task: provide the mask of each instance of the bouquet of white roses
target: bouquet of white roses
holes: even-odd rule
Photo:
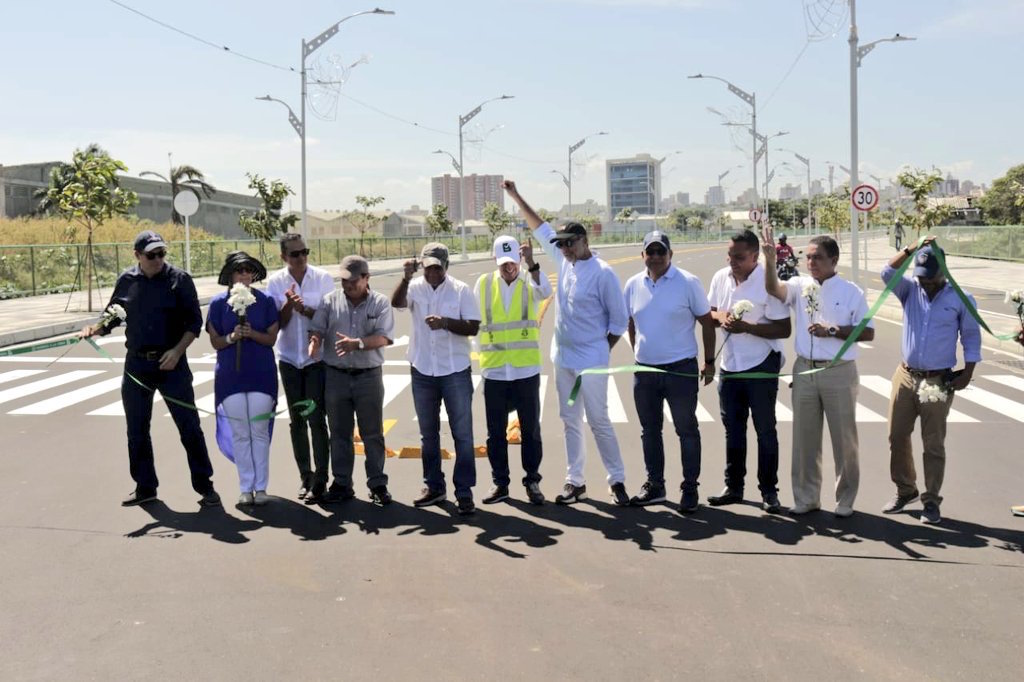
[[[819,284],[813,280],[802,288],[802,295],[805,300],[805,310],[809,318],[813,321],[815,315],[820,312],[821,307],[820,298],[820,292],[821,288]]]
[[[234,284],[230,290],[227,302],[238,318],[239,325],[244,325],[246,322],[246,309],[257,301],[249,287],[240,282]],[[240,371],[241,359],[241,338],[236,340],[236,372]]]
[[[1016,313],[1021,322],[1024,326],[1024,291],[1018,290],[1012,290],[1005,292],[1004,303],[1013,303],[1016,307]]]
[[[754,306],[751,301],[744,299],[737,301],[731,306],[729,313],[734,320],[741,320],[746,313],[752,311]],[[725,341],[726,343],[731,335],[731,332],[726,332],[726,335],[721,346],[715,356],[715,360],[724,348]]]
[[[921,403],[925,403],[946,402],[949,394],[945,388],[938,384],[932,384],[922,379],[918,391],[918,397]]]
[[[104,311],[97,325],[105,331],[109,329],[115,320],[125,321],[127,316],[125,310],[120,304],[112,303]]]

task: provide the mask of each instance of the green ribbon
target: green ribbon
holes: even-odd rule
[[[72,345],[78,343],[80,339],[74,337],[70,338],[47,342],[39,344],[6,350],[0,350],[0,357],[6,357],[41,351],[61,347]]]
[[[913,259],[909,256],[894,272],[883,290],[864,318],[856,325],[835,355],[825,366],[794,373],[742,372],[718,374],[719,380],[748,379],[777,379],[786,377],[805,376],[828,370],[834,366],[857,340],[867,325],[877,314],[885,300],[901,280]],[[681,373],[643,365],[634,364],[607,368],[590,368],[582,370],[577,376],[567,402],[569,406],[574,405],[577,399],[583,376],[589,374],[606,374],[652,372],[669,374],[689,378],[701,378],[702,374]],[[936,248],[935,253],[941,270],[972,316],[986,332],[1000,340],[1016,339],[1016,333],[996,335],[988,326],[981,317],[976,308],[949,272],[941,252]],[[918,239],[917,249],[923,244],[925,237]]]

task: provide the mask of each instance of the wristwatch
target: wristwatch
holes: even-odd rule
[[[838,327],[834,326],[829,326],[827,332],[829,337],[834,337],[836,336],[838,331]]]
[[[913,253],[914,249],[913,247],[908,245],[902,249],[903,253],[909,256]]]
[[[538,272],[540,269],[540,264],[538,263],[534,263],[533,265],[528,268],[528,272]]]
[[[364,342],[362,338],[358,338],[358,349],[360,350],[364,350],[365,346]]]

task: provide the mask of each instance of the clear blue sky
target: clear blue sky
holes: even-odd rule
[[[446,158],[429,153],[439,147],[457,154],[456,119],[482,101],[508,92],[516,99],[488,104],[472,125],[489,134],[483,150],[467,150],[467,172],[498,173],[517,180],[526,198],[553,209],[565,203],[565,187],[551,169],[565,170],[568,145],[599,129],[611,135],[592,139],[577,154],[574,204],[590,197],[604,203],[604,160],[646,152],[659,156],[683,150],[665,163],[664,191],[688,191],[696,202],[720,172],[733,168],[725,183],[730,199],[750,185],[749,161],[707,106],[742,119],[748,108],[717,81],[685,79],[696,71],[721,76],[758,95],[760,131],[791,133],[774,143],[813,158],[813,178],[826,176],[825,159],[849,165],[849,100],[847,26],[831,38],[808,44],[801,0],[509,0],[503,3],[462,0],[380,0],[397,15],[356,17],[314,55],[353,61],[368,53],[371,61],[352,70],[333,122],[309,116],[308,200],[312,210],[352,208],[355,194],[384,194],[388,209],[430,204],[429,177],[450,170]],[[298,191],[300,175],[299,144],[281,106],[252,99],[268,93],[299,107],[299,75],[239,59],[169,31],[106,0],[56,0],[49,2],[3,2],[0,29],[0,163],[13,164],[69,158],[74,148],[96,141],[127,163],[131,173],[166,169],[170,151],[174,162],[196,165],[220,188],[246,192],[246,170],[287,181]],[[918,41],[882,44],[865,58],[860,77],[861,172],[892,178],[902,165],[935,166],[962,179],[988,183],[1024,159],[1021,134],[1024,3],[1019,0],[858,0],[857,15],[862,43],[902,33]],[[311,38],[344,16],[374,6],[360,0],[267,1],[123,0],[138,10],[236,51],[277,64],[298,67],[301,38]],[[344,95],[447,135],[408,125],[361,106]],[[804,174],[779,168],[773,193],[786,181],[805,184]]]

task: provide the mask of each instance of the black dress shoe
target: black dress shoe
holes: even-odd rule
[[[457,499],[457,509],[459,515],[470,515],[475,513],[476,509],[473,499],[470,497],[461,497]]]
[[[392,496],[385,485],[379,485],[372,488],[370,492],[370,499],[373,504],[382,507],[392,502]]]
[[[219,495],[216,491],[211,489],[211,490],[202,495],[201,499],[199,501],[199,506],[210,507],[221,506],[221,499]]]
[[[763,495],[762,509],[767,513],[775,514],[781,512],[781,505],[777,493],[772,492]]]
[[[708,501],[711,506],[720,506],[743,502],[743,492],[726,487],[719,496],[709,496]]]
[[[331,488],[319,498],[325,503],[336,503],[346,501],[355,498],[355,491],[350,487],[343,487],[341,488]]]
[[[505,500],[509,498],[509,490],[507,485],[493,485],[490,490],[487,496],[483,498],[482,502],[485,504],[494,504]]]
[[[134,491],[121,502],[121,505],[127,507],[140,505],[157,499],[156,491],[152,490],[138,489],[138,488]]]
[[[414,507],[425,507],[443,502],[446,498],[446,492],[442,490],[423,488],[419,497],[413,500]]]

